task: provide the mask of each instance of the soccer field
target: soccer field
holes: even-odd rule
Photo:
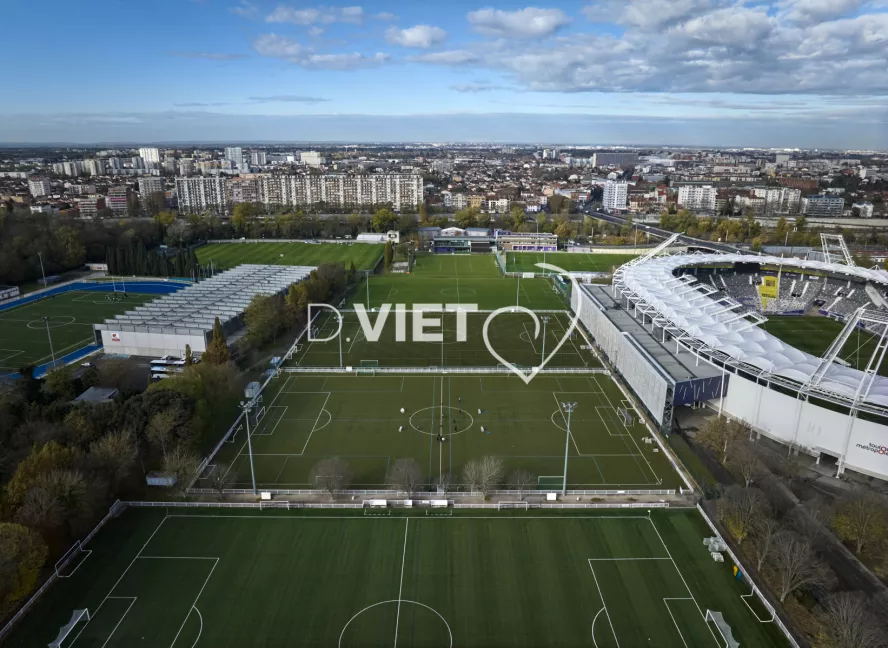
[[[51,338],[56,358],[93,343],[95,339],[92,324],[101,322],[158,297],[154,294],[127,293],[125,297],[119,294],[95,291],[71,291],[26,304],[0,312],[0,373],[12,372],[27,364],[39,365],[51,361],[51,355],[46,326],[42,318],[48,316]]]
[[[820,357],[844,328],[843,324],[827,317],[809,316],[780,316],[768,315],[768,321],[762,324],[762,328],[781,340],[807,353]],[[856,368],[864,371],[877,345],[873,334],[861,329],[856,329],[852,334],[840,352],[838,357]],[[888,376],[888,363],[883,363],[878,373],[883,376]]]
[[[511,252],[503,252],[507,262],[506,269],[511,272],[547,272],[546,270],[536,267],[535,264],[545,262],[569,271],[612,272],[614,268],[633,260],[638,255],[632,254],[606,253],[599,254],[587,253],[563,253]]]
[[[565,445],[568,441],[568,488],[588,490],[616,489],[639,490],[676,489],[684,484],[657,443],[648,441],[650,434],[612,379],[602,374],[562,376],[539,375],[526,385],[516,376],[497,375],[465,376],[387,375],[367,376],[284,374],[267,387],[261,418],[250,430],[257,484],[262,488],[283,489],[318,488],[310,479],[312,467],[321,459],[337,456],[350,463],[353,489],[386,489],[388,470],[397,458],[413,458],[424,473],[423,490],[433,489],[442,474],[458,489],[463,489],[463,467],[467,461],[494,454],[503,461],[506,479],[513,469],[525,469],[533,475],[536,489],[560,490],[563,482]],[[251,479],[245,427],[240,428],[213,459],[205,475],[216,469],[234,474],[233,488],[249,488]],[[562,403],[577,403],[571,417],[571,435],[567,437],[567,416]],[[620,418],[617,409],[629,407],[633,422],[627,427]]]
[[[345,244],[323,243],[314,244],[297,241],[292,242],[246,243],[221,243],[204,245],[195,249],[199,262],[204,265],[209,264],[211,260],[218,271],[244,264],[304,265],[312,266],[327,262],[341,262],[347,267],[353,262],[358,270],[372,269],[382,257],[384,246],[372,244]]]
[[[90,552],[51,588],[8,640],[8,647],[47,646],[75,609],[89,609],[90,619],[75,626],[64,648],[203,647],[227,648],[300,646],[383,647],[595,646],[599,648],[718,648],[726,645],[716,625],[706,620],[708,610],[722,613],[739,645],[760,648],[786,646],[774,624],[760,621],[760,604],[748,596],[749,586],[732,579],[730,562],[714,563],[701,539],[713,535],[696,509],[612,512],[414,510],[275,511],[198,509],[128,509],[90,542]]]

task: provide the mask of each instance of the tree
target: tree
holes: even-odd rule
[[[49,372],[44,380],[44,387],[58,399],[71,400],[78,394],[74,383],[73,370],[70,366],[66,367],[59,367]]]
[[[776,592],[782,604],[788,595],[804,587],[821,584],[827,581],[827,571],[823,564],[817,556],[808,541],[803,539],[794,533],[786,533],[775,546],[768,562],[773,569],[776,577]]]
[[[854,545],[855,553],[859,554],[865,546],[879,542],[886,537],[886,526],[888,526],[888,516],[884,499],[877,494],[870,491],[861,491],[842,501],[831,521],[831,525],[841,539]]]
[[[234,474],[230,471],[231,466],[224,462],[217,462],[210,476],[210,486],[217,494],[219,500],[225,499],[225,491],[233,486],[234,480]]]
[[[452,478],[449,472],[442,472],[436,480],[436,485],[440,492],[446,495],[446,493],[450,490]]]
[[[309,299],[307,287],[304,282],[297,284],[291,284],[285,299],[284,314],[288,326],[292,327],[297,326],[307,318],[307,308],[309,303]]]
[[[393,262],[394,252],[393,246],[391,241],[386,241],[384,252],[384,264],[387,271],[391,270]]]
[[[238,234],[243,234],[247,232],[255,211],[252,203],[239,203],[234,206],[231,221],[232,225]]]
[[[193,353],[190,344],[186,344],[185,349],[185,356],[184,358],[186,367],[194,364]]]
[[[761,477],[763,470],[756,453],[753,444],[748,442],[740,442],[737,447],[732,458],[729,463],[731,468],[741,476],[744,482],[744,487],[749,487]]]
[[[348,463],[344,460],[338,457],[324,459],[316,463],[311,472],[311,477],[312,483],[329,492],[331,497],[335,498],[337,492],[345,489],[350,485],[352,477],[352,472]]]
[[[16,522],[44,533],[56,529],[64,522],[64,513],[58,500],[52,492],[41,486],[35,486],[28,490],[26,494],[14,516]]]
[[[750,552],[755,561],[757,570],[761,571],[764,564],[779,539],[781,528],[778,522],[772,517],[768,515],[764,515],[753,523],[752,532],[749,542]]]
[[[168,245],[172,245],[176,247],[183,247],[190,243],[192,238],[191,226],[187,220],[181,219],[177,219],[167,228],[165,241]]]
[[[176,412],[172,409],[166,409],[156,413],[151,416],[145,429],[147,439],[154,445],[159,447],[163,455],[165,455],[173,440],[173,431],[177,424],[178,420]]]
[[[220,320],[217,316],[214,321],[213,332],[211,341],[207,346],[206,350],[202,357],[202,361],[212,364],[224,364],[230,361],[230,354],[225,336],[223,332]]]
[[[757,488],[743,488],[731,485],[717,503],[718,517],[740,546],[753,530],[757,520],[767,512],[768,506],[764,494]]]
[[[859,592],[841,592],[828,595],[818,616],[832,648],[880,648],[886,645],[886,637],[879,623],[870,610],[866,596]]]
[[[490,456],[486,456],[479,460],[471,460],[466,463],[464,470],[464,482],[469,485],[472,491],[480,491],[486,497],[501,483],[503,475],[503,465],[501,460],[496,457]]]
[[[0,523],[0,611],[5,613],[14,605],[28,596],[34,589],[47,555],[47,547],[39,535],[22,525],[10,523]]]
[[[392,210],[385,208],[383,208],[376,211],[372,218],[372,227],[375,232],[383,233],[392,230],[398,222],[398,217]]]
[[[255,295],[244,311],[244,317],[248,338],[259,347],[270,341],[275,341],[282,321],[281,312],[281,304],[276,296],[268,295]]]
[[[519,499],[523,499],[523,492],[537,483],[537,480],[531,472],[521,469],[515,469],[509,475],[507,481],[509,488],[518,491]]]
[[[415,460],[411,458],[398,458],[392,465],[388,474],[388,483],[399,491],[403,491],[409,495],[418,489],[422,482],[422,472],[419,466]]]
[[[112,494],[116,493],[120,486],[132,472],[138,457],[138,452],[134,434],[128,430],[114,430],[90,445],[90,457],[107,477]]]
[[[67,468],[73,464],[75,457],[74,450],[62,446],[56,442],[52,441],[40,447],[35,447],[27,457],[20,462],[8,483],[6,487],[6,498],[12,508],[16,508],[21,502],[29,489],[39,484],[39,480],[42,475],[56,469]]]
[[[696,439],[698,443],[718,454],[721,464],[726,464],[737,442],[742,439],[749,437],[750,429],[745,423],[738,421],[728,421],[725,417],[717,416],[709,419],[697,434]]]
[[[171,492],[181,497],[185,497],[192,483],[197,478],[200,465],[199,457],[183,446],[179,444],[164,454],[162,462],[162,471],[168,475],[175,478],[175,482]]]

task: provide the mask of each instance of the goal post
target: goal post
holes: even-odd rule
[[[60,648],[65,640],[71,633],[76,626],[82,621],[87,624],[91,619],[88,609],[82,609],[78,610],[74,610],[70,621],[61,628],[57,637],[54,641],[48,644],[48,648]]]
[[[93,551],[83,548],[81,541],[76,541],[72,546],[56,563],[54,567],[56,577],[61,578],[68,578],[77,570],[82,563]],[[74,563],[73,568],[68,570],[70,563]]]
[[[356,368],[356,375],[360,376],[361,375],[374,376],[379,366],[379,360],[361,360]]]
[[[631,427],[634,423],[634,419],[627,408],[623,407],[617,407],[617,414],[625,428]]]
[[[512,509],[516,509],[529,510],[529,503],[526,501],[502,501],[497,503],[497,510]]]

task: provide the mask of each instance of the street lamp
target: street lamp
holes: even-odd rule
[[[570,424],[572,411],[576,408],[577,404],[576,402],[570,403],[561,403],[562,410],[567,412],[567,426],[565,446],[564,469],[563,484],[562,495],[566,496],[567,480],[568,453],[570,434]]]
[[[543,335],[542,344],[541,365],[545,360],[545,353],[546,331],[546,325],[550,318],[549,316],[543,316],[540,318],[543,324]]]
[[[257,402],[255,398],[248,401],[241,401],[240,405],[243,410],[246,424],[246,432],[249,457],[252,483],[253,491],[254,495],[257,494],[257,490],[251,441],[251,437],[249,421],[250,412]]]
[[[45,324],[51,353],[51,359],[52,361],[50,366],[53,367],[55,364],[55,359],[53,346],[51,336],[49,322],[49,317],[45,316],[42,318]]]

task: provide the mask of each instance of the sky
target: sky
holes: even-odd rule
[[[4,1],[5,84],[0,105],[0,143],[215,142],[496,142],[609,145],[643,144],[809,148],[888,149],[888,0],[565,0],[528,5],[524,2],[452,0],[313,2],[305,0],[43,0],[39,7],[23,0]]]

